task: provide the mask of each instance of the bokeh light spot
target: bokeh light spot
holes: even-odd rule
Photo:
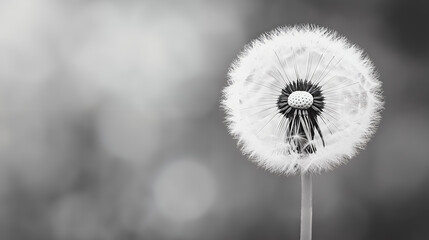
[[[195,161],[187,160],[179,160],[181,161],[174,162],[161,171],[154,185],[154,196],[156,206],[162,215],[171,220],[176,221],[183,222],[197,219],[203,216],[212,206],[216,197],[216,183],[212,173],[203,165]]]

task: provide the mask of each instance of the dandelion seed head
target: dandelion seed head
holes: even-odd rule
[[[345,38],[330,30],[310,25],[290,27],[281,27],[263,35],[246,46],[244,50],[233,63],[229,71],[228,87],[224,88],[222,106],[227,114],[227,125],[232,135],[237,138],[243,152],[259,165],[273,172],[291,174],[301,171],[319,172],[323,170],[328,170],[342,163],[356,154],[358,149],[363,148],[375,130],[380,118],[380,114],[383,104],[381,96],[381,85],[371,61],[358,47],[349,43]]]

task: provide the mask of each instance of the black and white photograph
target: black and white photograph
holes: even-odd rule
[[[429,240],[429,1],[369,0],[354,1],[332,0],[0,0],[0,240]]]

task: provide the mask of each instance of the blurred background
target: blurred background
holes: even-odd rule
[[[283,24],[311,23],[335,29],[366,50],[378,68],[383,84],[386,106],[379,129],[367,148],[347,164],[327,173],[314,177],[314,239],[388,239],[429,240],[429,149],[428,144],[429,88],[429,5],[428,1],[374,0],[349,1],[335,0],[272,1],[260,0],[179,1],[23,0],[0,0],[0,239],[10,240],[185,239],[247,239],[299,239],[300,176],[276,176],[258,168],[240,153],[223,123],[224,114],[219,108],[221,90],[226,84],[226,74],[229,64],[248,42],[263,33]]]

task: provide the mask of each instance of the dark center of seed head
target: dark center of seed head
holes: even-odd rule
[[[323,95],[321,87],[316,83],[311,83],[309,80],[297,79],[296,81],[286,84],[277,98],[277,107],[280,114],[282,114],[285,119],[288,119],[284,125],[285,140],[293,144],[296,147],[292,151],[299,153],[315,153],[317,150],[315,144],[309,144],[309,141],[314,140],[316,133],[320,136],[323,146],[325,146],[324,136],[320,128],[318,119],[324,110],[325,106],[325,98]],[[298,138],[295,138],[297,135],[302,137]],[[306,124],[303,125],[303,119]]]

